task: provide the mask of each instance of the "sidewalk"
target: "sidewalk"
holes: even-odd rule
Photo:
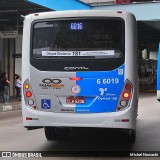
[[[10,103],[5,104],[4,102],[3,104],[3,100],[1,95],[0,97],[0,112],[4,112],[17,110],[21,110],[21,101],[18,101],[15,97],[11,97],[10,99]]]

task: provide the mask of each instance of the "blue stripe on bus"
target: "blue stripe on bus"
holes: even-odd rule
[[[160,90],[160,45],[159,43],[158,55],[157,68],[157,90]]]
[[[124,65],[122,65],[122,66],[112,71],[102,71],[96,72],[98,71],[92,72],[78,72],[76,73],[76,77],[80,77],[84,79],[81,80],[76,82],[76,84],[80,86],[81,90],[79,94],[76,95],[85,97],[86,102],[84,103],[86,104],[77,104],[76,107],[76,112],[83,113],[87,112],[88,113],[108,112],[112,112],[116,111],[117,104],[124,84]]]

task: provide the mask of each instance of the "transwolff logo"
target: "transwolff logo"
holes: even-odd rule
[[[90,69],[84,66],[79,66],[81,67],[64,67],[64,70],[88,70]]]

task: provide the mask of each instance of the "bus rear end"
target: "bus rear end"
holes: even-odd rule
[[[136,59],[136,53],[132,53],[136,50],[136,42],[133,42],[135,36],[133,23],[125,23],[128,21],[135,21],[133,15],[120,12],[102,11],[72,11],[68,12],[58,12],[37,14],[28,16],[25,21],[24,28],[23,51],[23,69],[23,99],[22,103],[23,107],[23,125],[30,129],[44,126],[47,139],[55,139],[58,128],[65,128],[68,134],[68,128],[73,127],[86,127],[109,128],[113,128],[130,129],[135,137],[135,123],[137,108],[137,87],[134,85],[137,84]],[[132,33],[127,36],[127,31]],[[30,23],[30,29],[28,27]]]

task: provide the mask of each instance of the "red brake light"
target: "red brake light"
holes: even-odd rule
[[[131,89],[131,85],[127,83],[125,86],[126,89],[129,90]]]
[[[78,81],[83,79],[79,77],[78,77],[73,77],[69,79],[71,80],[75,80]]]
[[[35,14],[33,15],[35,16],[39,16],[39,14],[37,13]]]
[[[31,97],[32,95],[33,94],[29,91],[26,92],[26,97]]]
[[[122,94],[123,98],[129,98],[130,97],[130,93],[129,92],[125,92]]]

